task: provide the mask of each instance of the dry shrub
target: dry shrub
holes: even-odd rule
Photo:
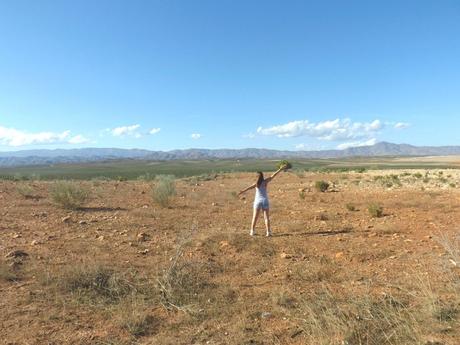
[[[174,176],[168,175],[158,175],[155,180],[156,181],[152,191],[152,196],[154,201],[163,207],[167,207],[170,203],[170,199],[176,194],[175,183]]]
[[[0,281],[6,281],[10,282],[14,281],[18,279],[17,274],[4,262],[0,262]]]
[[[316,181],[315,183],[315,187],[318,191],[322,192],[326,192],[328,189],[330,185],[329,183],[323,180],[319,181]]]
[[[21,195],[23,198],[28,199],[33,199],[38,197],[38,196],[34,188],[28,184],[24,183],[23,183],[16,185],[16,190],[20,196]]]
[[[153,286],[146,278],[138,276],[134,271],[122,271],[96,263],[95,262],[70,265],[57,272],[47,272],[44,283],[53,287],[59,292],[69,296],[76,302],[93,305],[100,304],[114,304],[119,303],[128,297],[137,296],[143,296],[148,299],[152,298],[155,292]]]
[[[312,344],[383,345],[401,345],[420,344],[421,338],[414,312],[406,303],[391,295],[383,295],[379,297],[373,297],[369,295],[344,297],[336,294],[327,286],[323,286],[317,291],[299,301],[299,307],[295,312],[300,314],[300,322],[299,326],[304,332],[305,336]]]
[[[51,188],[50,193],[53,201],[58,205],[66,209],[76,209],[81,208],[88,198],[89,194],[87,190],[83,188],[79,185],[73,182],[59,181],[61,182],[55,182]]]
[[[374,203],[372,203],[368,205],[368,211],[370,215],[374,218],[379,218],[383,216],[383,209],[381,205]]]

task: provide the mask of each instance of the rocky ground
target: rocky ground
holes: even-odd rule
[[[244,199],[237,198],[235,192],[254,182],[254,174],[225,174],[209,178],[179,180],[175,183],[177,192],[168,207],[158,205],[151,197],[153,181],[89,181],[76,183],[90,192],[90,199],[81,209],[69,211],[54,203],[49,192],[54,182],[0,182],[0,333],[3,344],[351,344],[435,344],[456,345],[460,343],[459,265],[460,173],[456,170],[397,170],[385,171],[330,173],[285,172],[269,185],[273,238],[264,238],[262,221],[255,237],[248,236],[253,195],[249,191]],[[314,186],[320,179],[329,182],[328,191],[320,192]],[[381,216],[370,215],[369,204],[382,209]]]

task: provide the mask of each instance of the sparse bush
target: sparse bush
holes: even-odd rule
[[[299,198],[303,200],[306,198],[306,194],[305,190],[300,190],[299,193]]]
[[[371,216],[375,218],[378,218],[383,216],[383,208],[379,205],[375,203],[372,203],[368,205],[368,211]]]
[[[351,204],[352,203],[348,203],[345,205],[347,210],[350,211],[356,211],[356,209],[355,205]]]
[[[71,265],[57,272],[48,272],[42,281],[46,285],[52,286],[59,292],[68,294],[79,303],[84,303],[92,305],[97,304],[116,304],[134,296],[140,296],[148,299],[154,296],[155,290],[152,285],[147,284],[134,271],[126,271],[122,272],[110,267],[96,263],[82,263]]]
[[[326,192],[328,189],[330,185],[329,183],[323,180],[319,181],[316,181],[315,183],[315,187],[318,191],[322,192]]]
[[[89,196],[89,192],[75,183],[71,182],[64,182],[60,181],[55,183],[51,188],[50,193],[53,201],[60,206],[67,209],[77,209],[83,206]]]
[[[421,339],[419,325],[411,308],[403,301],[393,296],[385,294],[380,297],[362,296],[347,296],[343,297],[335,294],[327,286],[323,286],[319,291],[315,292],[299,301],[298,312],[302,321],[300,326],[310,343],[321,345],[331,344],[330,339],[342,339],[341,344],[356,345],[360,344],[375,345],[386,345],[401,344],[410,345],[420,344]]]
[[[37,195],[34,189],[30,185],[23,183],[25,184],[19,184],[16,188],[16,190],[18,193],[19,194],[26,199],[30,199],[37,198]]]
[[[414,173],[413,176],[414,177],[417,179],[421,179],[423,176],[421,173],[417,172],[418,173]]]
[[[155,184],[153,188],[152,194],[153,200],[163,207],[165,207],[169,205],[171,197],[176,194],[174,176],[168,175],[158,175],[155,180]]]
[[[129,298],[120,305],[117,311],[118,322],[121,327],[130,333],[134,337],[146,336],[153,332],[158,325],[158,320],[148,313],[148,305],[143,298]]]
[[[6,263],[2,262],[0,262],[0,281],[13,281],[17,280],[17,276]]]
[[[363,167],[359,168],[358,167],[355,171],[358,173],[362,173],[366,172],[367,169]]]

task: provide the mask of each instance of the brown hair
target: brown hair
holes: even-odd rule
[[[264,176],[262,172],[259,171],[258,173],[257,171],[258,177],[256,184],[258,188],[259,188],[261,184],[262,184],[264,180]]]

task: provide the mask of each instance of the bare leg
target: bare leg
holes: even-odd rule
[[[264,209],[264,216],[266,231],[266,236],[271,236],[270,222],[269,213],[269,209]]]
[[[253,216],[251,225],[251,229],[250,234],[253,235],[255,234],[255,229],[256,223],[260,213],[260,208],[254,208]]]

